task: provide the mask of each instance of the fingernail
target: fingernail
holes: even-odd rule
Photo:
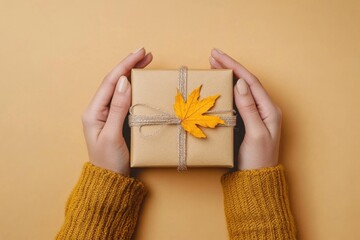
[[[140,47],[142,48],[139,48],[132,52],[134,54],[135,54],[142,50],[144,47]]]
[[[211,55],[210,57],[210,62],[215,63],[216,63],[216,61]]]
[[[240,95],[246,95],[248,92],[248,88],[247,84],[244,79],[240,78],[237,82],[237,89]]]
[[[219,49],[218,48],[214,48],[218,53],[223,55],[225,53],[223,52]]]
[[[121,76],[119,80],[120,81],[118,87],[118,91],[121,93],[125,93],[129,85],[128,81],[126,76]]]

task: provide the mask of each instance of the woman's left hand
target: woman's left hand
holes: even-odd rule
[[[140,48],[129,55],[118,64],[111,72],[107,74],[82,116],[83,129],[88,151],[90,162],[96,166],[101,167],[126,176],[130,175],[129,158],[129,152],[124,139],[122,132],[124,120],[131,105],[131,86],[127,78],[130,74],[131,68],[144,68],[151,62],[153,57],[151,53],[145,54],[145,48]]]

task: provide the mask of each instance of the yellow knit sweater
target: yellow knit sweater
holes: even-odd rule
[[[147,192],[146,188],[139,180],[121,175],[93,165],[87,161],[84,166],[79,180],[68,198],[65,209],[65,220],[55,239],[116,239],[127,240],[131,239],[138,218],[141,205]],[[296,230],[294,220],[290,210],[287,188],[284,175],[283,165],[257,170],[236,171],[224,174],[221,179],[224,196],[224,206],[229,239],[233,240],[244,239],[296,239]]]

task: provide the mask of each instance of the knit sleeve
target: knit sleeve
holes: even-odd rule
[[[65,209],[65,220],[55,239],[131,239],[137,221],[140,208],[147,191],[144,185],[139,180],[121,175],[117,173],[95,166],[89,162],[84,164],[80,178],[71,193],[67,201]]]
[[[221,179],[224,197],[224,206],[228,231],[230,240],[251,239],[296,239],[296,229],[293,216],[292,216],[289,203],[287,186],[285,180],[284,169],[282,165],[276,165],[278,166],[265,168],[257,170],[246,170],[231,172],[224,174]]]

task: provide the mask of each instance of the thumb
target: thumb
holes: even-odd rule
[[[262,135],[263,131],[267,131],[265,126],[260,116],[254,99],[248,85],[244,79],[240,78],[237,82],[234,91],[235,99],[235,103],[243,120],[245,127],[245,134],[251,137],[256,137]]]
[[[131,86],[126,76],[121,76],[118,81],[114,92],[110,106],[108,117],[103,130],[108,134],[113,135],[114,139],[118,139],[122,134],[123,124],[126,116],[130,107],[131,101]]]

